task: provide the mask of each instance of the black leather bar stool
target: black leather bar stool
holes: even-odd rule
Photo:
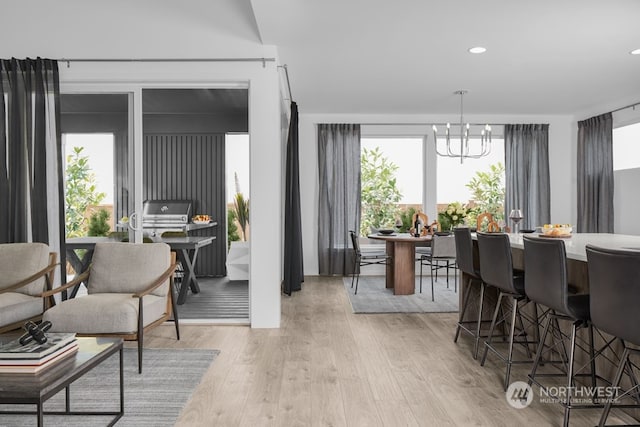
[[[627,344],[640,345],[640,274],[640,251],[634,250],[613,250],[587,245],[586,250],[587,255],[590,293],[590,313],[593,326],[602,331],[618,338],[621,342],[624,350],[615,375],[612,387],[619,387],[623,373],[626,371],[635,387],[636,402],[638,402],[638,383],[633,370],[633,365],[630,360],[630,356],[640,354],[640,350],[628,347]],[[605,406],[599,422],[599,426],[604,426],[612,405],[612,401],[608,400]],[[615,407],[639,407],[640,405],[628,405],[616,404]]]
[[[568,427],[571,408],[593,408],[593,405],[572,405],[571,400],[576,376],[590,376],[592,387],[596,387],[596,375],[593,342],[593,330],[589,321],[589,294],[573,295],[569,294],[569,285],[567,275],[567,264],[564,241],[557,239],[546,239],[523,236],[524,244],[525,286],[525,293],[530,300],[549,308],[543,332],[541,336],[531,372],[529,376],[529,385],[534,383],[543,388],[537,377],[549,377],[566,376],[567,388],[566,403],[559,399],[565,408],[563,425]],[[589,336],[589,343],[590,373],[575,373],[574,364],[576,345],[576,335],[579,328],[588,328]],[[564,338],[570,338],[570,353],[567,360],[551,361],[542,359],[543,353],[556,349],[560,343],[565,352]],[[566,374],[548,373],[541,374],[537,372],[541,360],[545,363],[566,363]],[[568,321],[572,324],[570,337],[560,331],[558,320]],[[553,347],[545,346],[546,338],[551,330],[553,336],[561,336],[560,342],[553,341]]]
[[[471,234],[469,228],[456,228],[454,230],[456,261],[458,268],[462,273],[466,274],[469,278],[462,308],[460,312],[455,335],[454,342],[457,342],[461,331],[465,331],[474,338],[473,354],[473,358],[477,360],[479,343],[481,336],[481,327],[483,322],[490,322],[482,319],[485,290],[485,285],[480,276],[480,271],[474,267],[473,256],[473,244]],[[471,294],[474,293],[472,287],[474,284],[480,287],[479,294],[477,320],[473,321],[465,321],[464,318],[471,300]],[[475,329],[471,329],[471,324],[475,324]]]
[[[484,366],[489,349],[507,364],[504,382],[504,391],[508,388],[512,364],[517,363],[532,363],[532,354],[528,345],[536,341],[528,341],[524,323],[521,308],[529,302],[524,290],[524,273],[515,274],[513,268],[511,248],[508,235],[503,233],[483,233],[477,232],[479,252],[480,268],[480,276],[485,283],[499,289],[499,295],[481,362],[481,366]],[[503,298],[511,300],[511,309],[510,328],[507,354],[505,355],[499,352],[493,343],[494,333],[497,324],[506,323],[506,315],[498,320],[501,305]],[[513,360],[513,350],[514,344],[520,344],[525,347],[528,359],[524,360]],[[525,339],[516,340],[516,322],[520,323],[517,337],[521,336]],[[532,322],[537,324],[537,311]]]

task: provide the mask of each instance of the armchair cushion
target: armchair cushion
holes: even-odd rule
[[[150,243],[138,244],[109,242],[96,244],[87,288],[89,294],[100,293],[136,293],[145,289],[157,279],[160,273],[166,270],[171,264],[170,247],[164,243]],[[169,279],[167,282],[152,292],[153,295],[166,297],[169,287]]]
[[[42,314],[43,308],[43,300],[39,297],[34,297],[16,292],[7,292],[0,295],[0,326],[13,324]]]
[[[11,243],[7,244],[0,244],[0,290],[14,285],[45,268],[49,265],[49,255],[50,251],[48,245],[41,243]],[[42,293],[44,289],[45,278],[41,277],[35,281],[15,291],[25,295],[36,296]],[[40,299],[40,310],[42,310],[42,305]]]
[[[89,295],[68,300],[46,311],[42,319],[52,322],[51,332],[75,332],[79,334],[107,334],[112,333],[123,334],[136,333],[138,326],[138,310],[139,298],[133,298],[131,293],[94,293]],[[161,297],[150,294],[143,297],[143,313],[145,326],[160,318],[167,313],[167,297]]]

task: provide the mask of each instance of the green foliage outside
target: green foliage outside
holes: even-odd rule
[[[232,241],[239,241],[240,237],[238,234],[238,227],[236,224],[236,218],[237,220],[236,214],[234,209],[228,209],[227,216],[227,223],[228,243],[228,247],[230,247]]]
[[[397,205],[401,198],[401,194],[397,186],[395,173],[398,169],[397,165],[387,159],[378,147],[371,150],[364,147],[361,156],[361,220],[360,235],[368,235],[371,227],[378,228],[394,228],[395,220],[399,213],[399,209]]]
[[[399,228],[398,226],[398,231],[402,233],[407,233],[413,226],[413,215],[419,211],[415,207],[410,207],[401,211],[399,217],[401,224]]]
[[[237,173],[234,173],[235,178],[236,192],[234,199],[234,205],[235,215],[238,222],[240,226],[242,233],[242,240],[247,242],[248,238],[246,228],[249,223],[249,201],[247,198],[245,201],[243,194],[240,190],[239,182],[238,178]]]
[[[65,203],[66,215],[65,224],[67,237],[77,237],[86,235],[88,226],[85,216],[86,209],[90,205],[99,205],[107,194],[97,191],[95,174],[90,168],[88,162],[88,156],[82,156],[83,147],[73,147],[73,154],[67,156],[66,162],[67,164],[65,172]]]
[[[88,236],[108,236],[110,231],[110,225],[108,222],[110,216],[107,210],[101,209],[93,213],[90,217],[88,229]]]
[[[491,213],[496,222],[504,219],[504,210],[505,186],[504,182],[505,176],[504,164],[500,162],[490,166],[489,171],[485,172],[478,171],[475,176],[466,186],[472,191],[472,197],[476,204],[474,208],[470,210],[467,216],[467,222],[470,226],[475,227],[477,217],[480,213],[487,212]]]

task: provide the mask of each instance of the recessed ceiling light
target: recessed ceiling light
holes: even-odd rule
[[[468,50],[470,53],[479,54],[486,52],[487,49],[483,47],[479,46],[475,47],[473,47],[468,49]]]
[[[638,49],[633,50],[629,53],[632,55],[640,55],[640,48]]]

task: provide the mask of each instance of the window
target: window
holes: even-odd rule
[[[361,220],[361,235],[369,234],[369,227],[380,228],[393,227],[401,217],[402,212],[409,208],[422,209],[422,201],[424,176],[423,171],[423,145],[422,138],[361,138],[362,193]]]
[[[640,168],[640,122],[634,124],[613,129],[613,170]]]
[[[491,153],[484,157],[477,159],[465,159],[462,164],[459,158],[453,158],[438,156],[437,177],[437,201],[438,205],[445,205],[452,202],[459,202],[465,204],[473,199],[472,191],[466,186],[478,172],[484,172],[489,171],[490,167],[498,163],[504,164],[504,141],[493,137]],[[469,145],[480,144],[479,140],[470,140]]]
[[[106,210],[109,215],[108,222],[111,231],[114,227],[114,135],[97,133],[93,134],[73,134],[69,133],[62,135],[65,154],[65,197],[66,237],[72,237],[87,236],[89,219],[92,214],[99,210]]]

